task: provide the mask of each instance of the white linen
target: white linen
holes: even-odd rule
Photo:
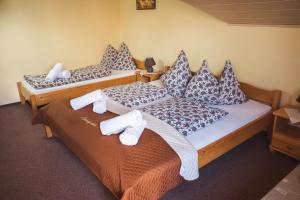
[[[71,107],[75,110],[81,109],[82,108],[96,101],[104,100],[104,96],[101,90],[100,89],[92,92],[88,93],[84,95],[70,100]]]
[[[147,122],[146,128],[152,130],[161,136],[169,145],[176,153],[179,157],[181,161],[180,174],[185,180],[194,180],[199,177],[198,166],[198,155],[197,151],[176,129],[164,122],[146,113],[142,112],[143,120],[144,118]],[[110,111],[120,115],[130,111],[130,108],[129,108],[109,99],[108,98],[107,105],[107,109]]]
[[[48,81],[54,81],[57,77],[59,73],[63,71],[63,65],[62,63],[58,63],[54,65],[47,75],[45,79]]]
[[[93,102],[93,112],[100,114],[102,114],[107,111],[106,101],[105,99],[101,99],[103,100]]]
[[[135,145],[138,143],[139,139],[141,136],[145,128],[147,123],[146,120],[142,120],[142,121],[139,125],[135,126],[129,127],[126,128],[123,133],[120,134],[119,138],[122,144],[130,146]]]
[[[117,134],[124,130],[128,127],[130,126],[132,127],[137,126],[141,124],[143,119],[142,116],[141,112],[137,110],[133,110],[133,111],[122,114],[116,117],[112,118],[108,120],[102,121],[100,124],[100,129],[103,135],[106,135]]]
[[[81,86],[93,83],[120,78],[121,78],[134,75],[136,74],[136,70],[112,70],[112,74],[109,76],[104,77],[100,78],[83,81],[77,82],[55,87],[40,89],[36,89],[31,86],[26,80],[23,80],[22,83],[23,87],[25,87],[30,93],[35,94],[41,94],[49,92],[51,92],[59,90],[64,89]]]
[[[60,72],[57,76],[57,78],[61,78],[66,79],[71,77],[71,72],[68,70],[64,70]]]
[[[222,138],[243,126],[260,117],[271,111],[271,107],[262,103],[252,100],[248,100],[246,103],[234,105],[212,106],[217,107],[224,110],[230,113],[222,119],[207,127],[191,133],[185,138],[198,150]]]

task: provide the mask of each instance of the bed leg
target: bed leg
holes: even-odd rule
[[[19,95],[19,97],[21,104],[25,104],[25,98],[22,93],[22,83],[21,82],[17,82],[17,87]]]
[[[142,78],[141,73],[139,70],[135,72],[136,74],[136,81],[141,81]]]
[[[45,130],[46,134],[47,139],[48,138],[51,138],[53,136],[52,131],[50,127],[46,125],[44,125]]]
[[[33,95],[31,95],[30,98],[30,102],[32,110],[32,115],[34,115],[37,111],[38,109],[35,96]]]

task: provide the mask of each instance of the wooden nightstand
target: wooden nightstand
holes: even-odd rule
[[[300,128],[293,125],[289,124],[289,118],[287,114],[284,109],[285,108],[281,108],[272,113],[275,116],[274,121],[273,127],[272,140],[270,146],[270,150],[275,150],[300,160]]]
[[[151,72],[153,73],[145,72],[142,76],[141,74],[140,81],[147,82],[153,81],[159,79],[160,77],[163,73],[163,71],[159,71],[155,72]]]

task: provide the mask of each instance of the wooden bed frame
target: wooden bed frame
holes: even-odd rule
[[[27,100],[31,106],[32,110],[32,114],[34,115],[38,109],[39,106],[45,105],[55,100],[63,99],[72,98],[79,96],[96,89],[102,89],[108,87],[120,85],[135,82],[140,79],[140,72],[137,70],[135,75],[128,76],[120,78],[117,78],[109,80],[101,81],[80,86],[73,87],[44,93],[38,94],[31,93],[28,89],[23,86],[22,82],[17,82],[17,86],[20,100],[21,104],[25,104]],[[137,59],[133,59],[138,69],[145,69],[145,65],[143,61]]]
[[[271,130],[273,121],[273,117],[272,112],[278,108],[280,103],[281,97],[281,91],[277,90],[270,91],[261,89],[253,86],[246,83],[241,83],[241,89],[244,91],[248,98],[252,99],[271,106],[272,110],[259,118],[241,127],[235,131],[224,137],[218,140],[199,150],[198,151],[198,164],[199,168],[204,166],[232,149],[250,138],[256,134],[262,131],[267,131],[271,134]]]
[[[246,83],[241,83],[241,88],[249,98],[263,103],[271,106],[272,110],[259,118],[243,126],[237,130],[222,138],[218,140],[199,150],[198,151],[198,164],[199,168],[201,168],[229,151],[258,133],[262,131],[266,131],[271,132],[272,125],[273,119],[272,112],[278,108],[280,103],[281,95],[281,91],[277,90],[270,91],[258,88],[250,85]],[[48,126],[44,125],[47,137],[50,138],[53,136],[51,128]]]

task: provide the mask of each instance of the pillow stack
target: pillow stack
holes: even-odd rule
[[[240,89],[240,85],[236,76],[233,71],[232,66],[230,61],[226,61],[224,69],[219,80],[216,79],[211,73],[208,68],[207,62],[204,61],[201,68],[197,74],[192,78],[187,87],[184,96],[190,98],[194,98],[198,100],[203,104],[220,105],[227,105],[240,104],[246,102],[247,98],[243,91]]]
[[[103,56],[100,65],[108,68],[112,70],[135,70],[136,68],[136,66],[134,62],[133,63],[133,58],[126,44],[123,42],[120,47],[119,50],[117,50],[113,47],[110,45],[109,44]]]

